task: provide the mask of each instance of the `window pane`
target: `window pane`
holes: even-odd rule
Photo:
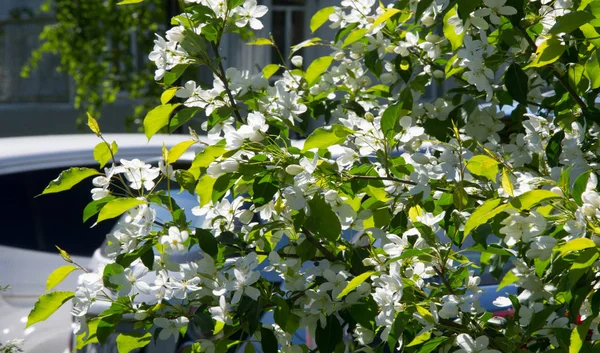
[[[273,0],[272,4],[275,5],[294,5],[299,6],[297,5],[304,6],[305,2],[304,0]]]
[[[90,192],[92,186],[91,179],[85,181],[77,185],[68,191],[36,197],[43,190],[50,180],[55,179],[63,169],[48,169],[0,176],[0,182],[10,187],[5,188],[3,196],[3,206],[0,213],[0,222],[3,234],[0,238],[0,245],[16,247],[31,250],[37,250],[56,253],[55,244],[74,255],[91,255],[101,245],[104,238],[116,220],[110,220],[100,223],[92,228],[93,220],[89,220],[84,224],[82,220],[83,209],[92,200]]]
[[[296,45],[304,40],[304,11],[292,11],[292,41],[291,45]]]

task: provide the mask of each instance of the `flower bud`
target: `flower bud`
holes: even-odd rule
[[[443,79],[445,75],[441,70],[434,70],[433,72],[433,76],[437,79]]]
[[[559,189],[561,188],[554,186],[556,187],[552,187],[550,191],[560,196],[564,196],[564,194],[562,190],[563,189]]]
[[[584,203],[581,208],[585,216],[592,217],[596,215],[596,207],[593,206],[593,205],[586,203]]]
[[[303,64],[303,57],[298,55],[291,57],[291,63],[295,66],[299,68],[301,68]]]
[[[375,118],[374,115],[370,112],[366,112],[364,118],[369,122],[373,122]]]
[[[300,165],[294,164],[290,164],[292,165],[288,165],[285,170],[286,170],[287,173],[294,176],[299,174],[304,170]]]

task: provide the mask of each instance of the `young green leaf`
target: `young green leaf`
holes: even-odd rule
[[[344,48],[363,38],[369,31],[368,29],[365,28],[361,29],[355,30],[349,34],[346,38],[343,43],[342,48]]]
[[[401,11],[397,9],[392,7],[393,8],[385,8],[385,11],[380,15],[377,18],[373,23],[370,28],[370,30],[371,30],[385,22],[395,15],[401,12]]]
[[[373,274],[376,272],[374,271],[369,271],[359,275],[352,279],[340,293],[337,297],[337,299],[341,299],[355,289],[360,285]]]
[[[116,341],[118,353],[128,353],[136,349],[139,349],[144,347],[150,343],[153,335],[149,332],[131,332],[129,333],[121,333],[117,336]]]
[[[147,203],[146,201],[133,198],[117,198],[107,203],[100,211],[98,216],[97,223],[107,219],[115,218],[121,215],[125,212],[136,206]]]
[[[563,197],[548,190],[532,190],[522,194],[515,198],[510,202],[511,205],[521,211],[528,210],[537,205],[545,201],[561,198]]]
[[[305,78],[309,87],[317,83],[321,76],[329,67],[333,61],[334,58],[331,56],[326,56],[318,58],[311,63],[306,71]]]
[[[502,170],[501,183],[503,188],[506,193],[512,197],[514,197],[514,187],[510,179],[510,174],[509,176],[510,171],[506,168],[503,168]]]
[[[561,257],[571,252],[592,248],[596,247],[595,243],[591,239],[585,238],[577,238],[569,241],[556,249],[561,253]]]
[[[91,131],[95,133],[99,137],[101,133],[99,125],[95,119],[88,113],[87,112],[88,120],[87,124]]]
[[[176,87],[172,87],[164,91],[161,95],[161,96],[160,100],[162,105],[164,105],[170,102],[173,97],[175,97],[176,91],[180,88]]]
[[[549,32],[550,34],[569,33],[575,30],[581,26],[595,19],[595,16],[590,13],[583,11],[574,11],[566,14],[557,18],[556,17],[556,22]]]
[[[30,312],[27,321],[26,328],[36,323],[46,320],[50,316],[57,310],[66,302],[74,296],[74,292],[52,292],[40,296],[36,303],[35,302],[34,307]]]
[[[195,140],[188,140],[181,142],[172,147],[168,152],[168,164],[171,164],[177,161],[189,148],[195,144]]]
[[[57,285],[61,283],[69,274],[77,269],[77,267],[73,265],[64,265],[54,270],[49,276],[46,283],[46,291],[49,291]]]
[[[60,173],[58,177],[50,182],[48,186],[43,190],[42,195],[45,194],[56,193],[68,190],[80,182],[89,177],[102,174],[95,169],[87,168],[82,168],[74,167]]]
[[[501,204],[503,199],[491,199],[486,201],[473,212],[465,224],[464,229],[464,237],[466,237],[471,231],[484,224],[501,212],[507,207],[507,204]]]
[[[526,69],[538,67],[542,67],[553,63],[558,60],[565,51],[567,47],[556,37],[552,37],[542,42],[538,47],[536,51],[536,56],[534,60],[528,65],[524,68]]]
[[[302,151],[304,152],[314,148],[322,149],[337,144],[343,143],[348,135],[353,134],[353,131],[343,126],[344,125],[335,124],[330,126],[318,128],[313,131],[306,140]]]
[[[466,167],[472,174],[485,177],[494,183],[496,181],[496,177],[498,173],[498,166],[499,162],[486,155],[476,155],[471,158],[468,162]]]
[[[327,7],[320,9],[318,12],[313,15],[310,21],[310,29],[313,33],[324,24],[328,21],[329,17],[329,16],[335,12],[335,8],[333,7]]]
[[[269,64],[264,67],[262,71],[265,78],[268,79],[276,73],[280,69],[280,65],[276,64]]]
[[[258,38],[251,42],[246,43],[249,45],[263,46],[266,45],[273,46],[274,44],[270,39],[264,38]]]
[[[176,103],[178,104],[171,104],[161,105],[155,108],[149,112],[144,119],[143,126],[144,124],[144,130],[148,140],[164,127],[169,125],[169,119],[174,110],[182,104]]]
[[[94,158],[99,164],[102,169],[108,162],[112,160],[113,156],[118,152],[118,147],[117,143],[113,141],[111,145],[110,145],[103,141],[103,142],[98,143],[95,147],[93,151]]]

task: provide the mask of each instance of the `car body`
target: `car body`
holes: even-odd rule
[[[71,330],[70,307],[64,306],[47,320],[25,329],[27,317],[37,298],[46,292],[45,285],[48,275],[55,269],[66,264],[54,246],[59,245],[72,255],[73,259],[82,265],[88,263],[93,252],[113,225],[109,222],[90,229],[91,223],[83,224],[81,215],[86,204],[91,201],[90,190],[92,181],[85,181],[68,192],[37,197],[51,180],[55,179],[62,170],[74,166],[98,167],[93,158],[93,149],[101,140],[92,133],[77,135],[62,135],[0,138],[0,181],[4,187],[3,194],[3,208],[0,214],[0,221],[3,225],[3,235],[0,239],[0,279],[2,286],[9,285],[10,289],[0,292],[0,342],[21,338],[25,340],[23,347],[25,353],[61,353],[68,349]],[[131,159],[156,159],[161,153],[163,140],[167,147],[190,138],[184,135],[158,135],[149,142],[144,134],[105,134],[105,139],[110,142],[115,141],[119,144],[118,158]],[[77,283],[77,276],[73,274],[53,290],[74,290]]]

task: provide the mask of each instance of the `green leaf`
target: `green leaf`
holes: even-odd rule
[[[473,212],[465,224],[464,229],[464,237],[466,237],[471,231],[484,224],[501,212],[507,207],[507,204],[501,204],[503,199],[491,199],[486,201]]]
[[[584,24],[579,28],[589,42],[593,44],[596,48],[600,48],[600,35],[596,30],[594,26],[590,24]]]
[[[587,76],[590,80],[591,84],[591,89],[596,89],[600,87],[600,67],[598,59],[598,51],[594,51],[587,60],[585,64],[585,71]],[[599,37],[600,39],[600,34]]]
[[[346,37],[343,43],[342,48],[344,48],[353,43],[365,37],[369,30],[365,28],[361,29],[359,29],[352,32]]]
[[[194,237],[196,238],[201,249],[212,257],[216,258],[218,251],[218,245],[217,241],[214,236],[210,231],[203,229],[197,228]]]
[[[123,0],[116,4],[119,5],[124,5],[140,3],[144,1],[145,0]]]
[[[165,73],[163,80],[164,85],[168,87],[169,86],[173,84],[185,71],[190,65],[188,64],[179,64],[169,71]]]
[[[385,12],[380,15],[377,18],[373,23],[370,28],[370,30],[374,29],[376,27],[385,22],[395,15],[401,12],[401,11],[397,9],[392,7],[393,8],[385,8]],[[431,2],[431,0],[428,1]]]
[[[573,186],[573,189],[572,194],[573,198],[577,204],[577,205],[581,206],[583,205],[582,194],[586,191],[587,185],[591,172],[591,170],[588,170],[577,177]]]
[[[97,337],[96,335],[99,318],[94,318],[88,321],[88,332],[81,333],[76,336],[75,347],[76,350],[81,350],[87,345],[93,343],[98,343]]]
[[[332,56],[324,56],[314,60],[312,63],[311,63],[306,71],[305,78],[309,87],[313,85],[318,82],[321,76],[330,66],[334,59]]]
[[[194,117],[201,109],[196,107],[192,107],[190,108],[184,108],[179,110],[174,114],[170,120],[169,125],[169,129],[168,127],[169,132],[173,132]]]
[[[557,61],[567,48],[558,38],[552,37],[541,43],[538,47],[536,51],[536,57],[530,64],[525,67],[525,69],[536,67],[542,67],[548,65]]]
[[[565,136],[564,130],[561,130],[556,133],[550,138],[547,146],[546,147],[546,154],[549,166],[554,167],[558,166],[560,154],[562,153],[562,141]]]
[[[587,90],[588,90],[590,82],[585,74],[585,66],[578,64],[571,64],[568,68],[567,73],[568,81],[570,86],[575,89],[576,93],[580,95],[584,95]]]
[[[261,46],[268,45],[273,46],[274,44],[272,41],[266,38],[258,38],[251,42],[246,43],[249,45],[254,45]]]
[[[160,100],[162,105],[164,105],[170,102],[173,97],[175,97],[176,93],[179,88],[177,87],[173,87],[164,91],[161,95]]]
[[[263,72],[263,76],[267,79],[274,75],[280,69],[280,65],[276,64],[269,64],[264,67],[262,71]]]
[[[279,186],[276,179],[272,173],[267,173],[261,177],[257,177],[254,181],[253,186],[253,203],[258,207],[265,205],[271,201],[273,197],[279,190]]]
[[[337,297],[337,299],[341,299],[355,289],[360,285],[373,274],[376,272],[374,271],[370,271],[363,273],[355,277],[351,280]]]
[[[327,322],[325,327],[321,327],[321,321],[318,322],[315,332],[315,340],[319,353],[333,353],[338,343],[342,342],[343,334],[343,329],[335,315],[331,315],[326,318]]]
[[[133,198],[117,198],[109,202],[100,210],[97,221],[98,223],[104,220],[113,218],[117,217],[121,215],[125,212],[136,206],[147,203],[146,201]]]
[[[464,31],[460,34],[456,34],[455,28],[452,24],[448,23],[449,18],[455,16],[457,13],[455,8],[453,8],[444,15],[443,22],[443,33],[444,35],[452,45],[452,50],[456,50],[462,46],[464,34],[466,32]]]
[[[105,344],[110,336],[116,329],[116,325],[120,322],[122,318],[122,314],[109,314],[111,315],[101,317],[98,325],[97,332],[96,332],[98,340],[100,344]],[[111,310],[110,307],[107,311]]]
[[[71,299],[74,295],[74,292],[50,292],[52,293],[45,294],[39,297],[33,308],[29,314],[27,321],[26,328],[36,323],[44,321],[63,305],[67,301]]]
[[[336,144],[340,144],[344,142],[347,136],[353,134],[353,131],[342,125],[336,124],[332,125],[315,129],[308,137],[305,142],[302,151],[305,152],[309,150],[315,148],[322,149]]]
[[[213,162],[224,153],[226,152],[225,145],[214,145],[207,147],[201,152],[196,155],[193,161],[190,169],[199,168],[205,168],[209,166]]]
[[[510,179],[509,173],[511,172],[506,168],[503,168],[502,170],[501,183],[503,188],[506,193],[512,197],[514,197],[514,187]]]
[[[139,349],[144,347],[150,343],[152,338],[152,333],[148,332],[132,332],[130,333],[121,333],[117,336],[116,341],[118,353],[128,353],[135,349]]]
[[[118,152],[118,148],[117,143],[113,141],[111,145],[105,142],[101,142],[95,146],[93,151],[94,159],[100,164],[100,168],[103,168],[108,162],[112,160],[113,156]]]
[[[408,347],[419,345],[430,340],[431,336],[431,331],[427,331],[415,337],[407,346]]]
[[[504,79],[504,83],[506,87],[508,92],[512,98],[518,102],[523,104],[527,104],[527,96],[529,92],[528,83],[528,77],[521,68],[519,64],[514,63],[509,66],[506,72]]]
[[[85,222],[91,217],[100,212],[100,211],[104,206],[107,203],[115,199],[115,197],[110,195],[99,200],[95,200],[89,203],[88,204],[85,208],[83,212],[83,222]]]
[[[510,271],[505,274],[505,275],[498,286],[496,291],[500,291],[503,288],[511,284],[516,282],[518,279],[518,277],[511,271]]]
[[[499,162],[486,155],[476,155],[471,158],[468,162],[466,168],[473,174],[478,176],[482,176],[488,179],[493,182],[496,182],[496,177],[498,173],[498,166]]]
[[[528,210],[537,205],[545,201],[560,198],[562,197],[550,191],[546,190],[532,190],[522,194],[515,198],[510,202],[511,205],[521,211]]]
[[[569,33],[575,30],[581,26],[595,19],[595,16],[590,13],[583,11],[574,11],[557,18],[556,22],[549,32],[550,34]]]
[[[277,353],[278,351],[278,343],[273,331],[267,328],[263,327],[261,327],[261,346],[264,353]]]
[[[193,174],[190,172],[186,170],[179,170],[175,175],[176,180],[180,187],[188,192],[193,195],[196,185],[196,180]]]
[[[49,291],[57,285],[61,283],[70,273],[77,269],[77,267],[73,265],[64,265],[54,270],[49,276],[46,283],[46,291]]]
[[[561,257],[571,252],[578,251],[590,248],[596,248],[595,242],[590,239],[586,238],[577,238],[571,240],[565,244],[557,248],[561,255]]]
[[[310,29],[313,33],[324,24],[328,21],[329,16],[335,12],[335,8],[333,7],[327,7],[320,9],[318,12],[313,15],[310,21]]]
[[[88,120],[87,124],[91,131],[95,133],[99,137],[101,133],[99,125],[95,119],[88,113],[87,112]]]
[[[47,194],[60,192],[68,190],[80,182],[89,177],[102,174],[94,169],[88,168],[84,168],[74,167],[60,173],[58,177],[49,183],[49,185],[43,190],[42,195]]]
[[[196,143],[194,140],[189,140],[178,143],[169,150],[168,155],[168,164],[171,164],[177,161],[190,147]]]
[[[595,317],[591,316],[584,321],[580,324],[574,327],[571,334],[570,339],[569,353],[576,353],[580,352],[587,337],[592,321]]]
[[[393,105],[388,106],[384,112],[381,119],[381,128],[383,132],[386,137],[390,138],[398,131],[399,127],[398,122],[402,114],[404,102],[400,101]]]
[[[460,0],[462,1],[457,1],[458,10],[458,14],[460,18],[464,21],[469,18],[470,13],[474,11],[481,5],[481,1],[477,0]]]
[[[317,238],[324,238],[330,241],[336,241],[341,236],[341,225],[338,217],[329,204],[327,204],[321,195],[315,197],[307,203],[310,207],[310,214],[307,218],[305,225]]]
[[[438,337],[428,340],[421,348],[417,353],[430,353],[434,351],[437,347],[448,340],[450,338],[446,337],[442,336],[443,337]]]
[[[169,124],[169,119],[174,110],[182,104],[167,104],[158,106],[149,112],[144,119],[143,126],[144,124],[144,130],[148,140],[159,131],[164,127]]]
[[[217,179],[213,178],[206,174],[198,180],[196,187],[196,193],[199,199],[201,207],[207,204],[212,200],[212,196],[214,185]]]

